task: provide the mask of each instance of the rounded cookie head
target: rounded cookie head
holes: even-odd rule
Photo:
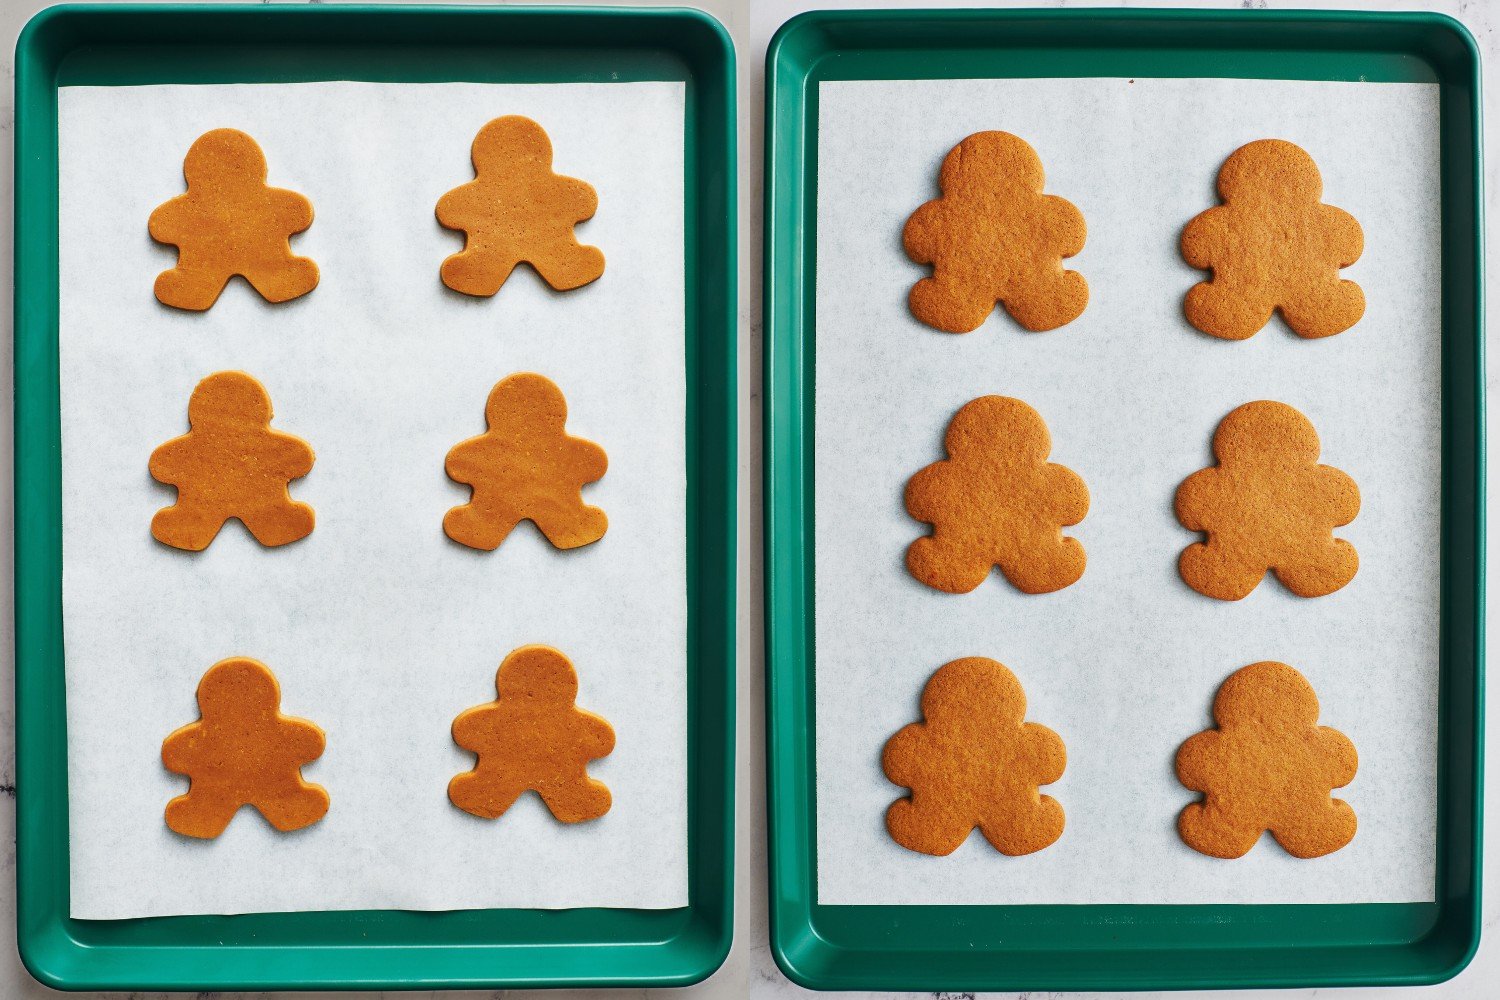
[[[497,671],[496,683],[497,693],[501,699],[527,699],[545,705],[573,705],[578,692],[577,674],[569,659],[557,649],[543,645],[531,645],[515,650],[506,657]]]
[[[1311,684],[1293,667],[1277,661],[1261,661],[1239,669],[1221,685],[1214,702],[1214,717],[1220,729],[1232,729],[1242,725],[1300,732],[1316,725],[1320,712],[1318,700]]]
[[[984,657],[969,657],[950,661],[933,674],[924,688],[921,701],[922,712],[928,723],[974,724],[986,730],[1003,724],[1020,725],[1025,716],[1026,698],[1020,682],[1009,669],[997,661]]]
[[[1305,150],[1293,143],[1277,139],[1263,139],[1246,144],[1231,154],[1220,170],[1217,186],[1220,195],[1225,202],[1283,201],[1319,201],[1322,193],[1321,176],[1314,160]]]
[[[953,459],[963,455],[1006,454],[1024,461],[1043,462],[1050,453],[1050,433],[1041,415],[1026,403],[1014,398],[992,395],[977,398],[964,405],[951,420],[945,436],[945,447]]]
[[[940,186],[944,193],[956,193],[964,189],[1006,187],[1018,187],[1031,191],[1040,191],[1044,185],[1043,165],[1033,147],[1019,137],[1003,131],[984,131],[970,135],[951,150],[945,159],[940,172]]]
[[[538,123],[524,116],[510,115],[490,120],[476,135],[471,148],[471,158],[478,173],[511,169],[523,163],[550,169],[553,153],[549,137]]]
[[[238,423],[248,419],[267,424],[273,415],[269,396],[262,384],[250,375],[237,371],[225,371],[210,375],[198,383],[190,397],[188,409],[189,422],[196,430],[231,421]]]
[[[223,660],[215,664],[201,679],[196,693],[202,717],[206,719],[228,712],[239,715],[250,709],[275,714],[280,704],[279,685],[271,671],[256,660],[241,657]]]
[[[267,179],[268,167],[262,150],[253,138],[244,132],[230,128],[220,128],[205,133],[192,144],[184,160],[184,177],[189,185],[234,183],[260,185]]]
[[[1213,451],[1221,464],[1250,465],[1256,464],[1297,465],[1316,463],[1321,451],[1320,441],[1312,423],[1297,409],[1276,401],[1260,400],[1240,405],[1223,419],[1214,435]]]
[[[502,380],[493,387],[487,401],[486,418],[492,428],[504,427],[514,423],[561,434],[566,423],[567,407],[563,393],[551,380],[539,374],[527,372],[514,374]]]

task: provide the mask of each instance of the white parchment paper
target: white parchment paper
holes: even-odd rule
[[[72,915],[86,918],[336,908],[669,907],[687,903],[683,233],[683,88],[679,82],[590,85],[338,84],[65,88],[60,92],[61,337],[65,603]],[[262,659],[281,680],[284,712],[315,720],[327,733],[327,752],[303,773],[329,790],[333,805],[323,822],[284,836],[246,808],[216,842],[189,841],[166,829],[162,808],[188,784],[159,763],[162,738],[198,716],[193,690],[210,664],[236,654]],[[267,153],[271,184],[308,195],[317,220],[292,246],[319,263],[322,283],[307,297],[270,307],[238,278],[206,315],[167,309],[152,297],[152,281],[176,256],[147,237],[150,210],[183,190],[182,157],[198,134],[225,125],[248,131]],[[279,427],[314,446],[317,465],[291,492],[317,509],[317,530],[292,546],[264,550],[234,521],[203,554],[175,551],[152,540],[149,521],[176,493],[149,478],[146,460],[156,445],[185,431],[187,398],[199,378],[223,369],[245,369],[268,386]],[[577,234],[604,251],[608,268],[597,283],[559,295],[523,265],[493,300],[463,297],[440,284],[438,265],[463,242],[433,219],[437,198],[473,177],[468,148],[479,127],[502,113],[532,116],[551,134],[557,172],[585,179],[599,192],[599,212]],[[530,793],[494,823],[451,807],[445,784],[474,761],[449,736],[456,713],[494,698],[494,670],[508,651],[527,642],[556,645],[580,672],[579,704],[614,724],[618,747],[589,770],[613,790],[613,809],[599,821],[563,826]],[[448,448],[483,431],[486,394],[501,377],[529,369],[548,375],[568,396],[570,432],[604,446],[610,470],[583,495],[610,515],[602,541],[567,553],[554,550],[528,521],[491,554],[448,541],[440,520],[470,493],[443,474]]]
[[[1437,86],[1216,80],[1035,79],[824,83],[820,88],[816,413],[816,706],[818,898],[824,904],[1424,902],[1434,895],[1439,513],[1439,162]],[[906,216],[934,196],[941,158],[968,133],[1002,128],[1030,141],[1046,166],[1047,190],[1073,201],[1088,219],[1087,249],[1068,264],[1086,275],[1092,296],[1083,317],[1056,331],[1029,334],[998,310],[980,330],[960,337],[925,328],[906,311],[907,289],[930,270],[907,261],[900,242]],[[1217,168],[1242,143],[1280,137],[1307,148],[1322,169],[1326,201],[1352,212],[1364,228],[1365,255],[1344,274],[1363,285],[1368,310],[1353,330],[1318,342],[1298,339],[1277,319],[1249,342],[1223,342],[1194,331],[1181,316],[1182,295],[1203,275],[1183,263],[1176,248],[1182,225],[1213,203]],[[1244,602],[1220,603],[1187,589],[1175,571],[1179,551],[1198,537],[1177,525],[1171,504],[1180,481],[1211,462],[1210,438],[1219,420],[1238,404],[1260,398],[1285,401],[1310,416],[1321,437],[1324,461],[1353,475],[1364,499],[1357,521],[1337,533],[1357,546],[1361,564],[1353,583],[1330,597],[1303,601],[1269,578]],[[921,685],[945,661],[970,654],[994,657],[1014,669],[1029,695],[1029,718],[1057,730],[1068,746],[1067,774],[1046,790],[1065,806],[1068,826],[1059,842],[1034,856],[1005,858],[975,834],[952,856],[937,859],[902,849],[885,834],[883,811],[905,791],[885,781],[878,762],[885,739],[919,715]],[[969,399],[991,393],[1023,398],[1049,423],[1054,460],[1080,473],[1092,494],[1088,519],[1067,531],[1085,544],[1089,567],[1080,582],[1053,595],[1024,596],[996,574],[971,595],[948,595],[920,585],[903,568],[906,545],[930,529],[906,516],[902,490],[912,473],[941,457],[946,422]],[[1266,836],[1246,858],[1228,863],[1191,852],[1175,835],[1176,813],[1196,796],[1176,783],[1173,756],[1184,738],[1211,725],[1210,704],[1220,682],[1237,668],[1261,659],[1282,659],[1305,673],[1321,699],[1323,721],[1351,737],[1361,757],[1356,781],[1338,794],[1358,811],[1359,834],[1343,851],[1315,861],[1294,860]]]

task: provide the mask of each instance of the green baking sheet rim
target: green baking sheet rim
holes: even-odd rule
[[[735,94],[732,44],[720,23],[700,11],[665,8],[78,5],[46,9],[25,26],[16,50],[15,220],[15,548],[18,945],[25,965],[40,981],[57,988],[177,990],[685,985],[703,979],[723,962],[731,936],[732,877],[736,389]],[[61,85],[302,81],[331,79],[382,81],[583,82],[683,80],[686,88],[685,150],[688,569],[689,906],[667,910],[341,911],[89,921],[69,917],[67,784],[62,625],[58,341],[57,88]]]
[[[1471,959],[1479,937],[1484,503],[1479,56],[1474,41],[1458,22],[1437,14],[1077,9],[812,12],[784,24],[767,52],[764,304],[766,628],[771,931],[773,955],[787,976],[808,987],[847,990],[1061,990],[1424,984],[1454,976]],[[1436,902],[1430,904],[1266,905],[827,906],[816,903],[813,593],[813,411],[818,83],[823,80],[1054,77],[1062,76],[1427,81],[1441,84],[1442,253],[1442,542],[1439,723],[1439,824]]]

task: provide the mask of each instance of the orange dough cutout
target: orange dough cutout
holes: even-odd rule
[[[451,734],[459,746],[478,755],[474,769],[453,777],[448,788],[450,800],[460,809],[483,818],[497,819],[527,790],[536,790],[555,818],[567,824],[596,819],[608,812],[612,801],[608,787],[588,776],[586,765],[613,752],[615,732],[603,718],[575,707],[579,681],[572,664],[560,651],[540,644],[517,648],[504,659],[496,675],[497,700],[462,712],[454,721]]]
[[[989,658],[973,657],[951,661],[931,675],[920,700],[925,722],[905,725],[885,745],[881,764],[889,781],[912,790],[910,796],[893,802],[886,813],[887,830],[896,842],[913,851],[941,856],[953,853],[977,826],[996,851],[1013,856],[1038,852],[1055,842],[1064,830],[1064,811],[1054,798],[1039,793],[1039,786],[1059,781],[1066,766],[1065,747],[1057,734],[1043,725],[1025,722],[1026,698],[1019,681],[1005,666]]]
[[[906,563],[913,576],[930,587],[952,593],[967,593],[980,586],[995,565],[1016,588],[1032,594],[1056,591],[1077,582],[1085,570],[1086,554],[1078,540],[1061,535],[1061,527],[1079,524],[1089,509],[1089,493],[1081,477],[1066,467],[1045,462],[1051,450],[1050,434],[1039,413],[1023,402],[1009,397],[985,396],[971,401],[958,411],[948,426],[945,441],[948,458],[919,470],[906,485],[905,505],[912,518],[933,524],[933,535],[916,540],[907,550]]]
[[[902,239],[907,255],[916,263],[933,265],[933,275],[918,282],[909,293],[909,309],[919,321],[943,331],[966,334],[984,324],[998,301],[1019,324],[1030,331],[1053,330],[1079,317],[1088,303],[1088,286],[1081,274],[1063,269],[1062,260],[1080,253],[1086,240],[1086,224],[1080,211],[1064,198],[1043,194],[1044,174],[1040,159],[1027,142],[1004,131],[989,131],[972,134],[947,154],[938,179],[943,197],[920,206],[907,221]]]
[[[518,263],[529,263],[554,290],[570,290],[597,280],[604,272],[604,256],[598,248],[577,243],[573,230],[575,225],[593,217],[598,203],[594,189],[584,181],[552,173],[552,145],[541,125],[520,115],[494,118],[481,129],[473,142],[471,153],[476,179],[443,195],[436,205],[437,220],[447,228],[466,232],[466,249],[445,259],[440,269],[443,283],[463,294],[488,297],[497,293]]]
[[[603,510],[582,503],[580,488],[603,477],[607,467],[606,453],[597,444],[565,434],[566,400],[556,385],[542,375],[521,372],[503,379],[491,390],[486,409],[488,432],[457,444],[447,455],[446,472],[452,480],[473,487],[471,502],[448,510],[443,522],[445,533],[456,542],[487,551],[497,548],[520,520],[530,519],[556,548],[569,549],[595,542],[605,534],[608,521]]]
[[[326,789],[303,781],[299,768],[320,758],[326,742],[322,730],[310,721],[280,714],[280,687],[268,667],[250,658],[232,658],[218,662],[202,677],[196,693],[202,719],[172,732],[162,744],[162,760],[167,770],[190,777],[189,792],[170,800],[164,813],[168,827],[184,836],[211,839],[223,832],[242,805],[252,805],[279,831],[293,831],[321,820],[330,806]]]
[[[1266,660],[1240,669],[1222,683],[1212,709],[1217,727],[1191,736],[1178,751],[1175,765],[1180,782],[1188,789],[1206,794],[1203,801],[1185,806],[1177,822],[1182,839],[1196,851],[1227,860],[1247,854],[1267,829],[1287,852],[1298,858],[1315,858],[1337,851],[1354,839],[1357,824],[1354,810],[1344,801],[1332,798],[1330,792],[1353,781],[1359,763],[1353,743],[1338,730],[1317,725],[1320,704],[1312,687],[1298,671],[1283,663]]]
[[[1363,249],[1363,232],[1353,215],[1321,202],[1322,180],[1316,164],[1304,150],[1289,141],[1267,139],[1249,143],[1232,153],[1219,172],[1217,188],[1224,204],[1205,211],[1189,222],[1181,237],[1181,252],[1189,266],[1212,271],[1212,279],[1193,286],[1183,306],[1189,322],[1201,331],[1222,339],[1242,340],[1260,331],[1278,308],[1288,326],[1302,338],[1324,338],[1351,328],[1362,316],[1366,302],[1358,283],[1339,279],[1339,270],[1358,261]]]
[[[191,145],[183,165],[188,191],[158,207],[149,217],[149,233],[157,242],[178,246],[178,266],[160,274],[155,283],[155,296],[164,304],[185,310],[202,311],[212,307],[230,278],[240,274],[267,300],[276,304],[307,294],[318,284],[319,272],[314,260],[293,255],[288,238],[311,227],[314,209],[307,198],[294,192],[267,186],[268,167],[263,152],[253,138],[239,130],[224,128],[205,133]]]
[[[291,500],[287,482],[309,474],[315,461],[312,448],[300,438],[270,429],[272,410],[268,394],[260,382],[243,372],[227,371],[208,376],[195,387],[188,405],[190,432],[160,445],[151,455],[149,469],[155,480],[178,487],[178,503],[157,512],[150,527],[156,540],[173,547],[196,552],[208,547],[228,518],[238,518],[261,544],[274,547],[298,540],[312,532],[316,515],[309,505]]]
[[[1207,533],[1208,541],[1191,544],[1179,557],[1181,579],[1204,595],[1222,600],[1239,600],[1251,593],[1269,569],[1293,593],[1303,597],[1325,596],[1342,588],[1356,576],[1359,560],[1353,544],[1333,537],[1332,529],[1351,523],[1361,509],[1357,484],[1341,470],[1317,463],[1321,445],[1312,424],[1297,410],[1279,402],[1257,401],[1241,405],[1222,420],[1213,438],[1213,449],[1219,465],[1193,473],[1178,487],[1175,514],[1186,529]]]

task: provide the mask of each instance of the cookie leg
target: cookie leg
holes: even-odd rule
[[[553,290],[564,291],[577,288],[597,280],[604,273],[605,261],[603,253],[596,247],[577,244],[570,240],[564,244],[559,244],[544,253],[536,253],[529,262]]]
[[[951,333],[968,333],[980,327],[994,310],[996,301],[990,295],[972,290],[939,270],[931,277],[920,280],[913,287],[909,295],[908,304],[911,312],[918,320],[932,327]]]
[[[1011,583],[1024,593],[1032,594],[1049,593],[1066,588],[1082,577],[1086,564],[1086,554],[1082,544],[1076,539],[1059,535],[1049,538],[1035,539],[1014,559],[1000,562],[1001,571]]]
[[[969,593],[981,585],[989,575],[992,564],[987,558],[975,555],[967,544],[935,530],[933,535],[917,539],[908,547],[906,561],[908,569],[917,580],[933,588],[950,593]]]
[[[239,802],[228,796],[192,789],[188,793],[172,799],[166,806],[165,819],[169,828],[181,835],[203,839],[212,839],[221,834],[233,818],[240,806]]]
[[[287,544],[305,537],[314,530],[315,516],[313,508],[305,503],[290,502],[241,514],[241,521],[261,545],[272,547]]]
[[[1276,567],[1274,571],[1279,580],[1292,592],[1303,597],[1318,597],[1333,593],[1347,585],[1356,575],[1359,563],[1357,551],[1351,543],[1341,539],[1334,539],[1321,553],[1319,559],[1305,563]]]
[[[1365,298],[1359,285],[1351,280],[1322,281],[1292,301],[1282,305],[1281,311],[1286,324],[1301,337],[1310,339],[1331,336],[1349,329],[1362,317],[1365,307]]]
[[[516,259],[467,249],[445,259],[439,269],[443,283],[455,291],[477,297],[489,297],[495,295],[508,279],[518,262]]]
[[[221,514],[192,504],[179,501],[179,503],[159,510],[154,516],[151,525],[151,534],[160,542],[169,546],[190,551],[202,551],[212,542],[222,527],[225,519]]]
[[[247,280],[263,298],[272,303],[280,303],[300,297],[312,291],[318,285],[319,273],[317,265],[309,258],[292,256],[271,265],[246,269],[244,273]]]
[[[1335,852],[1351,842],[1357,830],[1357,819],[1353,808],[1341,800],[1329,800],[1323,807],[1297,814],[1281,822],[1271,831],[1274,838],[1290,854],[1298,858],[1307,859],[1319,857]]]
[[[580,504],[571,511],[544,514],[539,511],[533,519],[540,530],[554,546],[560,549],[571,549],[595,542],[606,533],[608,522],[607,515],[599,508]]]
[[[205,311],[214,304],[226,285],[230,276],[227,272],[209,269],[179,267],[159,273],[155,281],[154,292],[159,301],[176,308],[193,311]]]
[[[444,531],[452,540],[469,547],[491,552],[500,545],[518,522],[512,518],[503,520],[487,515],[471,503],[449,509],[443,520]]]
[[[1184,314],[1191,324],[1204,333],[1226,340],[1242,340],[1254,335],[1268,323],[1273,313],[1273,304],[1251,290],[1234,287],[1220,280],[1201,282],[1190,289],[1184,302]]]
[[[1056,329],[1079,317],[1086,307],[1089,298],[1087,282],[1079,272],[1060,269],[1036,274],[1023,283],[1018,283],[1008,294],[1003,303],[1007,312],[1025,329],[1036,332]]]
[[[1258,827],[1240,822],[1217,807],[1204,803],[1193,803],[1184,808],[1179,815],[1178,828],[1182,840],[1196,851],[1216,858],[1231,859],[1242,857],[1252,849],[1263,831]]]
[[[482,774],[477,771],[468,771],[455,776],[449,783],[448,790],[450,801],[461,810],[486,819],[496,819],[505,813],[526,789],[523,785],[498,781],[488,774]]]
[[[567,823],[575,823],[599,818],[609,811],[612,803],[612,795],[604,783],[589,779],[585,773],[572,781],[549,783],[538,788],[539,795],[557,820]]]
[[[285,782],[253,803],[265,818],[278,830],[287,832],[303,828],[317,822],[327,813],[330,801],[327,792],[319,786],[304,784],[299,780]]]
[[[900,845],[910,850],[936,856],[947,856],[959,848],[972,832],[974,823],[964,824],[953,812],[934,806],[930,798],[926,799],[914,792],[912,796],[896,800],[886,812],[886,825],[890,836]]]
[[[1266,567],[1232,553],[1224,544],[1199,542],[1191,545],[1183,551],[1179,561],[1179,571],[1182,578],[1193,589],[1207,596],[1221,600],[1239,600],[1247,596],[1258,586],[1266,571]]]
[[[1065,823],[1063,807],[1052,797],[1043,795],[1037,802],[1007,803],[1011,808],[996,811],[980,820],[980,830],[986,839],[997,851],[1009,856],[1019,856],[1037,852],[1056,842],[1062,834]]]

